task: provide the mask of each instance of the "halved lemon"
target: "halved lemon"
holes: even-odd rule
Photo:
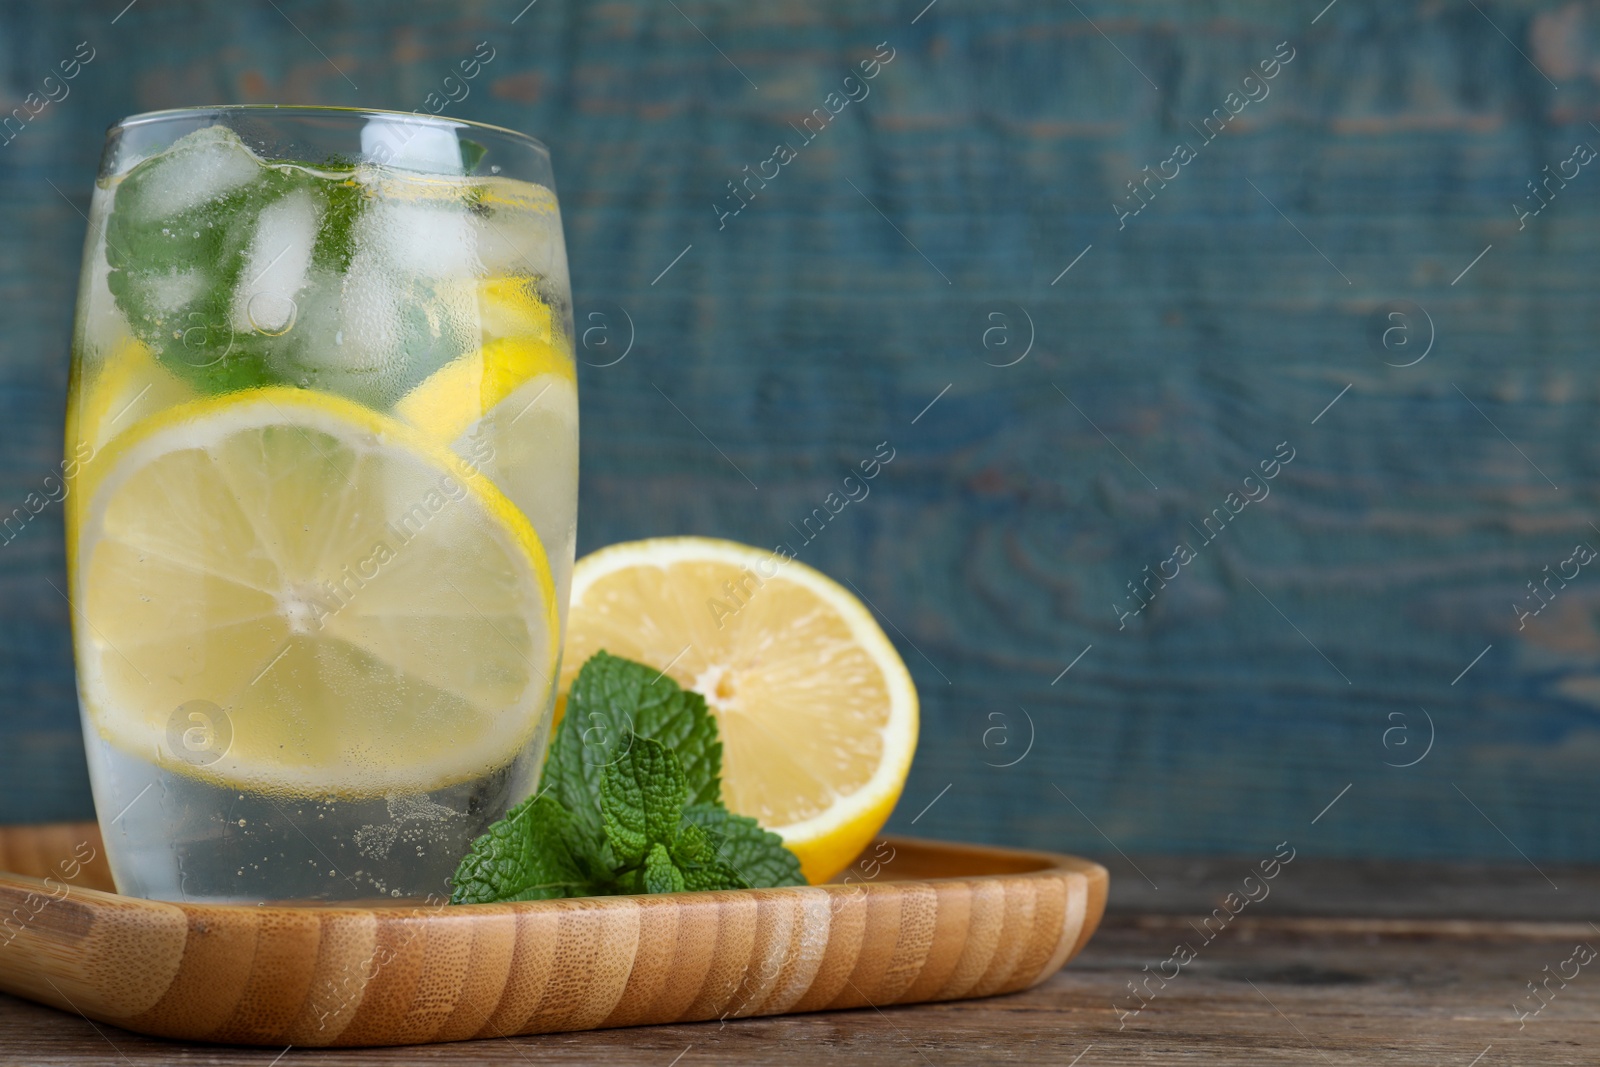
[[[616,544],[585,557],[575,567],[560,688],[564,694],[588,656],[602,650],[653,666],[703,695],[718,720],[723,747],[723,800],[733,812],[756,818],[798,855],[808,881],[823,882],[848,865],[882,828],[902,791],[918,736],[919,709],[914,685],[900,657],[866,608],[838,583],[785,555],[724,540],[680,536]]]
[[[551,690],[558,648],[555,596],[543,547],[524,517],[487,479],[411,428],[345,399],[290,388],[272,387],[200,400],[156,414],[114,442],[82,520],[76,590],[80,687],[89,716],[104,738],[127,752],[230,786],[298,795],[364,795],[429,790],[482,776],[513,761],[535,732]],[[169,748],[173,715],[196,700],[215,704],[228,716],[232,741],[220,756],[202,762]]]

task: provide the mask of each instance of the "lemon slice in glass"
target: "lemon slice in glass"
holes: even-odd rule
[[[558,345],[529,337],[494,340],[446,365],[416,387],[396,405],[395,412],[435,443],[447,446],[501,490],[529,518],[547,550],[557,579],[556,600],[564,619],[576,540],[574,504],[578,474],[578,405],[574,358]]]
[[[69,407],[69,413],[76,419],[73,439],[88,443],[97,454],[114,438],[151,413],[194,398],[196,394],[194,388],[159,363],[150,347],[129,337],[106,358]]]
[[[125,338],[92,372],[69,399],[67,410],[67,448],[77,461],[65,505],[68,539],[74,537],[84,501],[91,492],[105,466],[97,462],[110,442],[150,414],[195,398],[194,388],[162,366],[148,346],[132,338]],[[69,564],[75,554],[68,552]]]
[[[917,740],[919,715],[916,691],[903,662],[870,613],[851,593],[809,566],[765,550],[727,541],[675,536],[616,544],[584,557],[575,568],[560,688],[564,694],[586,659],[600,650],[650,665],[704,696],[719,725],[723,748],[723,803],[783,837],[812,883],[826,880],[848,865],[883,827],[903,788]]]
[[[274,386],[188,403],[152,416],[114,442],[82,519],[77,585],[80,687],[89,718],[108,741],[169,768],[232,786],[293,795],[363,796],[434,789],[475,778],[508,764],[532,738],[548,701],[559,647],[555,597],[542,544],[521,513],[486,478],[410,427],[339,397]],[[194,699],[216,703],[231,719],[231,744],[221,759],[199,767],[166,751],[165,739],[172,712]]]
[[[436,441],[455,441],[483,414],[507,399],[518,386],[536,376],[548,374],[575,382],[574,359],[566,352],[549,342],[522,338],[506,338],[491,341],[479,349],[454,359],[429,376],[396,404],[395,413]]]

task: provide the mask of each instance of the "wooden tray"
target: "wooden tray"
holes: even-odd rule
[[[0,872],[0,908],[0,990],[142,1033],[181,1039],[277,1046],[360,1046],[404,1044],[959,999],[1024,990],[1051,975],[1082,948],[1102,918],[1109,875],[1098,863],[1056,854],[892,838],[848,883],[809,887],[448,907],[266,907],[170,904],[114,895],[94,823],[0,829]]]

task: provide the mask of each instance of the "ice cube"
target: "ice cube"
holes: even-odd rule
[[[93,344],[108,347],[131,335],[125,317],[113,297],[109,283],[111,269],[107,256],[107,221],[113,207],[116,188],[96,188],[89,232],[89,250],[86,254],[84,287],[80,302],[83,336]]]
[[[149,272],[139,279],[143,304],[149,311],[172,315],[186,308],[207,290],[209,278],[203,271],[197,269],[182,271],[174,269],[165,272]]]
[[[319,224],[324,211],[324,203],[311,189],[295,189],[261,211],[254,236],[246,250],[239,284],[234,294],[231,315],[234,328],[241,333],[281,334],[295,323],[296,297],[306,285]]]
[[[478,235],[464,199],[440,197],[436,189],[407,190],[407,182],[389,182],[379,196],[371,202],[355,224],[355,247],[374,252],[391,270],[437,279],[457,278],[481,273],[482,267],[478,255]]]
[[[244,186],[261,173],[261,162],[232,130],[220,125],[198,130],[178,140],[164,153],[145,162],[150,169],[139,185],[139,198],[132,204],[119,204],[119,210],[132,210],[146,220],[165,219],[200,207]]]
[[[377,390],[392,402],[420,379],[478,344],[481,328],[473,278],[435,279],[396,269],[394,263],[376,248],[359,246],[346,272],[338,310],[337,342],[314,355],[316,362],[326,370],[325,381],[363,381],[362,390]]]
[[[531,274],[536,277],[557,279],[564,287],[567,267],[560,218],[553,193],[540,186],[503,179],[485,179],[481,184],[480,201],[489,210],[474,218],[479,257],[489,274]]]
[[[535,277],[547,277],[552,269],[552,243],[548,224],[542,220],[532,220],[497,211],[475,221],[480,258],[488,275],[531,275]]]
[[[377,371],[397,359],[402,349],[402,302],[405,287],[387,268],[380,253],[370,248],[358,248],[345,275],[339,309],[341,343],[327,348],[321,355],[322,364],[331,371]]]
[[[435,123],[392,116],[380,116],[370,119],[361,132],[362,150],[364,157],[392,168],[442,175],[462,175],[464,168],[459,143],[453,128]]]

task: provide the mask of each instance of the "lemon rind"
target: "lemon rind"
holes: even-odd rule
[[[871,614],[851,592],[816,569],[791,558],[784,561],[774,581],[791,580],[809,589],[841,614],[853,636],[883,672],[890,699],[890,717],[881,731],[885,741],[884,757],[870,778],[851,794],[840,794],[837,802],[826,811],[795,823],[765,828],[784,837],[786,842],[803,844],[827,838],[881,808],[888,810],[902,792],[918,740],[920,709],[915,686],[899,654]],[[598,579],[631,566],[668,567],[676,563],[712,561],[749,568],[766,559],[781,558],[778,553],[723,539],[694,536],[678,536],[626,542],[600,549],[578,560],[573,571],[569,616],[577,609],[589,587]]]
[[[339,421],[376,437],[386,445],[398,445],[456,477],[529,563],[544,606],[548,651],[543,674],[530,687],[543,683],[544,705],[556,678],[560,655],[560,626],[553,578],[543,544],[529,521],[496,487],[452,451],[406,423],[341,397],[284,386],[268,386],[185,402],[151,415],[115,438],[94,461],[106,465],[83,512],[79,541],[81,558],[72,587],[75,604],[87,603],[83,583],[113,489],[143,462],[125,470],[126,463],[165,433],[220,414],[237,414],[245,404],[265,403],[280,416],[254,425],[293,424],[279,407],[315,412],[325,420]],[[376,796],[395,789],[432,791],[478,777],[489,767],[478,767],[436,777],[416,776],[402,782],[388,781],[351,789],[323,775],[286,775],[280,768],[268,773],[223,774],[213,765],[193,765],[181,760],[159,759],[159,766],[219,785],[278,791],[294,795]],[[146,727],[119,732],[109,726],[101,704],[110,703],[110,692],[95,661],[80,663],[79,694],[88,717],[103,740],[139,757],[148,754],[132,742],[155,740]],[[543,720],[542,707],[533,707],[525,728],[502,746],[509,763],[538,731]],[[93,624],[75,612],[73,626]],[[145,463],[166,453],[164,449],[152,452]],[[159,743],[150,746],[160,755]]]

